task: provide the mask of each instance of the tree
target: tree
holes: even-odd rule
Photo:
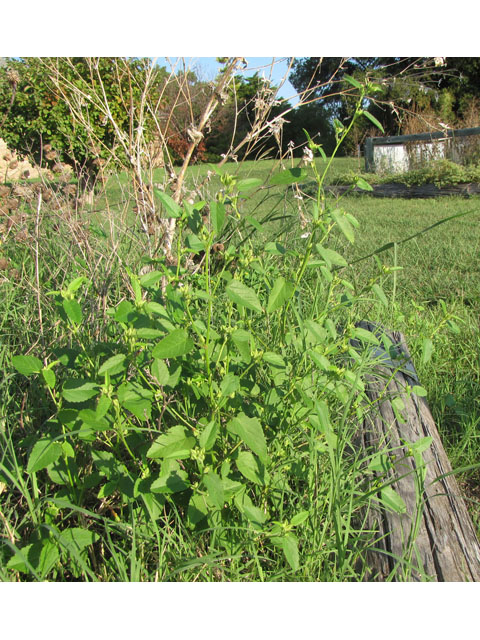
[[[459,117],[464,116],[472,100],[480,100],[480,58],[476,57],[447,57],[445,60],[444,72],[440,81],[440,88],[449,90],[453,94],[454,100],[452,107],[455,114]]]
[[[11,149],[23,156],[29,156],[38,164],[52,168],[61,163],[71,166],[85,191],[92,189],[102,164],[124,156],[126,151],[118,143],[119,130],[128,136],[139,124],[132,117],[131,103],[140,98],[149,61],[140,59],[96,58],[77,58],[34,58],[8,59],[6,67],[0,69],[0,135]],[[67,94],[88,123],[88,127],[79,126],[77,119],[72,118],[71,106],[66,99]],[[101,104],[94,99],[100,94],[104,100]],[[166,75],[164,70],[158,69],[159,76]],[[112,123],[109,113],[113,116],[117,129]]]
[[[254,128],[256,123],[263,121],[267,111],[269,119],[273,119],[283,111],[275,102],[274,97],[278,89],[256,74],[247,78],[240,75],[236,75],[232,84],[223,98],[224,103],[213,118],[211,124],[211,131],[206,140],[207,151],[211,160],[217,160],[230,149],[234,149]],[[252,158],[267,147],[275,146],[275,139],[272,132],[267,132],[267,134],[255,139],[255,144],[245,146],[242,150],[242,158]]]
[[[191,142],[189,131],[193,123],[199,120],[211,94],[211,90],[206,82],[199,81],[195,73],[186,68],[163,80],[164,85],[161,91],[162,96],[156,114],[159,119],[163,139],[170,153],[170,159],[175,165],[183,162]],[[206,142],[202,139],[195,148],[191,162],[206,161]]]
[[[210,161],[217,161],[230,149],[234,149],[251,131],[255,131],[256,124],[268,122],[261,134],[257,136],[252,136],[252,143],[242,147],[239,157],[246,159],[252,159],[266,152],[271,155],[280,152],[284,154],[293,146],[295,155],[302,155],[302,148],[307,142],[304,128],[321,143],[327,151],[331,150],[334,138],[332,126],[328,119],[325,107],[318,102],[293,108],[290,103],[276,99],[277,88],[256,74],[245,79],[241,74],[236,76],[223,105],[212,119],[210,132],[206,139],[207,154]]]
[[[401,133],[405,122],[411,122],[411,116],[436,116],[438,120],[453,126],[463,115],[474,99],[480,99],[480,58],[421,58],[403,57],[347,58],[312,58],[299,58],[293,62],[290,82],[307,100],[322,99],[331,117],[345,121],[351,116],[352,88],[348,89],[345,78],[347,74],[361,81],[369,78],[382,86],[382,93],[370,100],[369,111],[379,120],[387,134]],[[356,124],[356,133],[371,126],[369,122],[364,119]]]
[[[305,130],[317,144],[321,144],[323,149],[327,155],[331,153],[335,145],[335,139],[334,130],[327,110],[320,100],[309,104],[301,105],[292,110],[287,117],[287,122],[284,126],[283,135],[283,151],[285,152],[288,145],[293,143],[294,155],[298,156],[303,154],[303,147],[308,143]]]
[[[292,67],[292,72],[289,77],[291,83],[301,96],[303,102],[321,99],[324,107],[332,118],[344,119],[348,113],[346,106],[345,89],[349,90],[349,85],[345,86],[344,79],[346,74],[353,76],[364,76],[368,70],[377,68],[379,58],[351,58],[329,57],[310,57],[294,59]]]

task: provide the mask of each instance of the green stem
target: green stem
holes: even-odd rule
[[[208,307],[207,314],[207,326],[205,352],[205,362],[208,380],[210,400],[213,414],[216,412],[212,380],[212,374],[210,366],[210,357],[209,352],[212,317],[212,310],[213,305],[212,301],[210,277],[210,250],[212,242],[212,236],[209,236],[207,245],[205,249],[205,272],[206,284],[205,288],[207,296],[207,303]]]

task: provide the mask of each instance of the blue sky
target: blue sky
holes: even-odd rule
[[[278,86],[282,81],[288,69],[288,57],[247,57],[248,66],[242,73],[248,76],[258,72],[260,76],[264,75],[271,80],[273,84]],[[209,81],[214,79],[222,65],[216,62],[216,57],[186,57],[184,62],[196,72],[197,76],[202,80]],[[292,99],[296,92],[287,79],[279,91],[279,97]],[[158,62],[161,66],[165,66],[170,70],[170,65],[165,57],[159,57]],[[173,57],[168,59],[172,65],[179,64],[180,58]],[[290,100],[294,105],[298,100]]]

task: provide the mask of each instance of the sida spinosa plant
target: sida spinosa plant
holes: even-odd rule
[[[353,341],[366,347],[379,343],[376,335],[355,326],[357,304],[366,298],[378,305],[388,304],[381,285],[385,270],[360,289],[346,278],[348,263],[332,245],[332,237],[353,243],[358,222],[341,208],[327,205],[322,186],[330,162],[325,158],[326,172],[318,174],[312,156],[322,150],[309,139],[307,159],[316,173],[318,192],[308,212],[308,226],[294,248],[268,241],[260,253],[251,240],[226,244],[227,229],[243,224],[238,195],[258,186],[256,179],[241,181],[222,173],[223,190],[214,200],[177,204],[161,191],[157,195],[169,216],[177,217],[177,264],[156,260],[154,270],[140,276],[127,268],[131,294],[108,310],[104,341],[94,342],[83,327],[85,322],[79,296],[88,297],[92,285],[84,278],[75,278],[64,290],[52,292],[69,342],[55,349],[45,362],[31,355],[15,355],[12,366],[22,375],[39,377],[52,413],[34,440],[29,441],[26,475],[44,480],[43,513],[30,538],[13,547],[6,567],[43,579],[51,574],[66,557],[74,575],[98,579],[100,562],[111,563],[102,547],[138,549],[154,540],[155,553],[145,554],[142,561],[167,579],[186,567],[175,556],[172,527],[197,540],[193,548],[225,568],[230,562],[242,576],[242,562],[255,567],[255,578],[329,579],[350,577],[359,552],[355,539],[355,517],[371,496],[350,445],[356,425],[364,416],[364,376],[368,369],[365,353],[352,347]],[[304,180],[304,169],[287,169],[271,177],[268,187],[291,186]],[[365,88],[359,84],[359,99],[355,117],[347,127],[337,126],[337,151],[362,108]],[[383,498],[393,508],[402,511],[401,498],[388,486]],[[316,577],[308,573],[313,545],[321,559]],[[334,563],[331,574],[321,572]]]

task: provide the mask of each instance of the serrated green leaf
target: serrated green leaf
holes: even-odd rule
[[[161,447],[155,447],[153,444],[147,452],[147,457],[155,459],[174,459],[178,460],[185,459],[190,457],[190,452],[194,447],[196,442],[194,437],[185,438],[177,442]]]
[[[347,74],[346,74],[343,76],[344,80],[345,80],[354,87],[358,89],[362,89],[362,84],[357,80],[353,77]]]
[[[226,292],[228,296],[233,302],[258,313],[262,313],[263,310],[259,300],[254,290],[241,282],[235,279],[230,282],[226,288]]]
[[[324,247],[320,244],[316,244],[316,249],[319,254],[327,264],[328,268],[330,269],[332,265],[343,267],[348,266],[347,261],[337,252],[331,249]]]
[[[181,425],[177,425],[167,430],[167,432],[158,437],[150,447],[147,452],[147,457],[154,459],[160,458],[163,459],[184,459],[189,457],[191,449],[195,446],[197,440],[193,437],[188,435],[188,431]]]
[[[328,446],[331,450],[335,450],[338,443],[338,439],[332,428],[330,420],[328,405],[322,400],[315,403],[316,415],[317,420],[312,421],[319,430],[320,432],[324,434]],[[316,417],[311,415],[311,419]]]
[[[385,133],[384,129],[382,125],[372,114],[365,110],[362,111],[362,112],[364,116],[365,116],[379,129],[384,133]]]
[[[112,404],[112,399],[106,395],[102,395],[98,400],[96,408],[96,413],[98,418],[104,417],[110,408]]]
[[[162,272],[157,270],[149,272],[140,277],[139,281],[141,286],[147,288],[153,286],[159,282],[163,276]]]
[[[433,436],[425,436],[412,443],[409,443],[410,448],[418,453],[422,453],[428,449],[429,449],[432,444],[433,440]]]
[[[99,375],[104,376],[107,374],[111,375],[115,375],[122,372],[126,370],[126,362],[125,364],[126,356],[123,354],[117,354],[107,359],[101,366],[98,372]]]
[[[165,335],[165,331],[157,329],[146,327],[141,327],[136,330],[136,334],[139,339],[151,340]]]
[[[63,453],[66,458],[75,458],[75,451],[71,443],[67,441],[63,441],[61,444]]]
[[[290,282],[286,281],[284,277],[278,277],[275,282],[269,296],[267,308],[267,312],[271,313],[282,307],[290,298],[294,291],[294,285]]]
[[[134,399],[126,400],[121,403],[122,408],[130,412],[136,416],[139,420],[144,421],[151,419],[151,412],[152,404],[151,400],[144,398],[136,398]]]
[[[238,191],[245,192],[255,188],[261,186],[263,182],[263,180],[259,178],[247,178],[238,181],[237,185]]]
[[[405,409],[405,405],[401,397],[396,397],[391,400],[391,403],[392,407],[401,412]]]
[[[379,339],[371,332],[360,327],[356,327],[353,331],[353,337],[363,342],[376,345],[380,344]]]
[[[219,432],[218,423],[214,421],[210,421],[205,427],[199,437],[199,443],[200,447],[208,451],[212,449],[214,445]]]
[[[427,338],[426,337],[423,341],[422,346],[422,364],[426,364],[430,361],[433,349],[433,343],[431,339]]]
[[[197,235],[192,233],[187,236],[185,240],[185,245],[191,252],[195,253],[199,253],[205,250],[205,244]]]
[[[68,318],[72,323],[76,324],[80,324],[83,318],[82,312],[80,304],[76,300],[72,299],[63,299],[62,304],[63,308]]]
[[[44,368],[42,370],[42,375],[45,381],[45,382],[50,389],[54,389],[56,382],[56,377],[54,372],[52,369]]]
[[[147,399],[151,399],[155,393],[150,389],[144,387],[137,382],[133,380],[124,382],[119,386],[117,390],[117,394],[118,400],[122,403],[126,401],[135,400],[140,398]]]
[[[124,300],[118,305],[115,311],[114,317],[115,321],[123,323],[128,323],[133,316],[135,309],[133,304],[128,300]]]
[[[215,200],[210,203],[210,219],[215,236],[219,236],[221,232],[224,225],[226,214],[224,204]]]
[[[229,396],[239,390],[240,386],[240,378],[232,373],[227,373],[223,379],[220,385],[220,390],[223,397]]]
[[[78,476],[78,467],[73,457],[59,457],[56,461],[47,467],[47,472],[53,483],[60,485],[70,485],[72,478],[75,480]],[[65,455],[64,445],[67,443],[63,443],[62,448],[63,454]]]
[[[47,575],[58,561],[60,556],[58,548],[51,540],[46,538],[38,542],[25,546],[10,559],[6,566],[9,568],[29,574],[29,569],[22,558],[22,554],[38,574],[41,580]]]
[[[243,413],[241,413],[231,420],[229,424],[232,431],[237,434],[250,449],[259,456],[260,460],[265,464],[267,459],[267,444],[260,421],[256,418],[249,418]]]
[[[345,217],[347,218],[354,228],[358,229],[360,227],[360,223],[359,222],[351,213],[347,212],[345,212]]]
[[[29,552],[32,548],[34,544],[29,544],[16,551],[14,556],[11,557],[6,564],[6,568],[11,569],[24,573],[28,572],[27,562],[29,562],[28,558]],[[32,567],[34,570],[36,569]]]
[[[388,301],[384,292],[382,288],[377,284],[372,285],[372,289],[375,294],[384,307],[388,307]]]
[[[353,244],[354,242],[354,231],[352,225],[348,219],[340,209],[334,209],[330,214],[333,219],[336,223],[348,241]]]
[[[240,512],[251,522],[255,529],[260,530],[262,524],[268,520],[268,514],[261,509],[254,505],[251,499],[245,489],[245,485],[243,485],[240,491],[237,491],[234,497],[235,504]]]
[[[100,473],[109,480],[116,478],[120,469],[121,465],[120,461],[116,459],[115,455],[109,451],[93,450],[91,453],[93,463]]]
[[[285,362],[282,357],[278,354],[271,352],[265,352],[263,356],[263,360],[269,365],[272,378],[273,386],[278,386],[282,384],[286,378],[286,367]]]
[[[307,352],[309,356],[314,363],[320,370],[325,371],[331,371],[331,364],[327,358],[323,354],[319,354],[311,350]]]
[[[327,330],[332,340],[335,341],[337,338],[337,333],[335,325],[332,319],[328,317],[325,321],[325,327]]]
[[[252,335],[244,329],[236,329],[231,335],[231,339],[244,361],[248,364],[251,362],[251,347],[253,339]]]
[[[99,535],[92,531],[78,527],[71,528],[63,529],[59,538],[59,543],[69,551],[72,552],[79,552],[98,541]]]
[[[158,478],[153,481],[150,487],[150,492],[158,494],[172,494],[184,491],[190,487],[190,484],[188,480],[188,475],[185,471],[178,468],[169,468],[167,465],[167,468],[162,470]],[[173,460],[169,460],[166,462],[174,462]]]
[[[290,524],[293,526],[297,526],[301,524],[306,521],[310,514],[309,511],[302,511],[297,514],[290,520]]]
[[[104,499],[110,496],[115,492],[118,487],[118,477],[113,480],[109,481],[102,485],[97,493],[97,499]]]
[[[424,387],[418,385],[414,385],[412,389],[412,392],[418,396],[421,397],[425,397],[429,394],[428,393]]]
[[[304,320],[304,325],[307,330],[310,341],[314,344],[322,344],[326,341],[327,335],[326,330],[317,323],[310,319]]]
[[[225,500],[225,496],[223,484],[222,479],[217,474],[213,472],[209,472],[203,477],[203,481],[208,492],[208,496],[212,504],[221,510],[223,508]]]
[[[284,359],[280,355],[273,352],[265,352],[263,355],[263,360],[272,367],[279,369],[285,369],[286,365]]]
[[[70,430],[74,427],[79,411],[76,409],[68,408],[66,409],[61,409],[58,411],[57,418],[59,420],[60,424],[68,426]]]
[[[362,392],[365,390],[365,386],[360,376],[350,370],[346,370],[344,373],[345,379],[352,384],[353,388],[357,390]]]
[[[335,118],[334,117],[333,124],[334,128],[337,139],[342,135],[345,130],[345,126],[339,119]]]
[[[259,508],[252,504],[243,504],[243,512],[244,514],[250,522],[260,525],[267,521],[268,517],[263,510]]]
[[[79,379],[69,379],[63,384],[62,395],[65,400],[75,403],[82,403],[92,398],[98,394],[98,385],[87,380]]]
[[[388,456],[382,453],[376,453],[372,458],[368,466],[368,469],[373,471],[386,472],[392,468],[392,464]]]
[[[170,374],[168,380],[165,385],[169,387],[174,388],[176,387],[180,379],[182,371],[182,368],[180,364],[176,365],[172,365],[171,367]]]
[[[246,216],[246,220],[247,220],[249,224],[259,231],[263,231],[263,227],[254,217],[250,216]]]
[[[83,276],[79,276],[81,277],[76,278],[67,285],[67,289],[66,291],[70,294],[72,294],[79,289],[82,285],[84,283],[88,282],[87,278]]]
[[[406,513],[406,506],[404,501],[402,497],[390,486],[385,486],[381,491],[381,500],[384,505],[388,508],[399,514]]]
[[[328,406],[323,400],[316,403],[316,413],[318,418],[321,431],[325,433],[331,429],[329,413]]]
[[[287,169],[275,175],[270,179],[269,184],[273,186],[276,185],[287,185],[292,184],[298,182],[304,181],[308,178],[308,174],[305,170],[298,168],[290,168],[292,169]]]
[[[458,325],[451,319],[450,318],[447,322],[447,326],[449,327],[450,331],[456,335],[458,335],[462,332],[461,331]]]
[[[332,272],[323,265],[320,265],[320,270],[323,276],[328,283],[331,283],[333,280],[333,276]],[[307,266],[311,266],[311,262],[310,264]]]
[[[86,426],[96,431],[104,431],[112,427],[107,419],[103,416],[99,416],[96,411],[89,409],[84,409],[79,412],[78,417],[82,422]]]
[[[291,533],[287,533],[283,540],[283,548],[284,554],[286,559],[293,571],[297,571],[300,566],[299,561],[299,557],[298,542],[296,537]]]
[[[61,444],[57,441],[53,441],[49,438],[42,438],[37,441],[33,447],[28,460],[27,471],[29,473],[37,472],[52,464],[61,456],[63,452]]]
[[[22,355],[18,356],[12,356],[12,363],[14,367],[17,371],[23,375],[28,376],[33,374],[38,373],[43,369],[43,364],[40,359],[34,356]]]
[[[187,511],[187,519],[191,527],[193,527],[207,517],[209,510],[205,497],[202,494],[194,493],[191,497],[189,503]]]
[[[285,254],[287,250],[284,246],[277,242],[267,242],[263,250],[269,253],[276,255],[283,255]]]
[[[150,354],[155,358],[175,358],[187,354],[193,349],[194,345],[193,340],[188,335],[187,331],[184,329],[175,329],[158,343],[154,348]]]
[[[167,214],[167,217],[176,218],[180,217],[182,214],[182,209],[169,195],[162,191],[157,188],[154,188],[154,193],[156,198],[161,202],[165,209]]]
[[[364,178],[358,177],[356,181],[356,185],[358,188],[363,190],[372,192],[373,188]]]
[[[257,484],[261,485],[265,485],[264,470],[263,468],[258,461],[252,453],[248,451],[242,451],[237,455],[236,464],[238,469],[245,478]]]
[[[164,386],[168,383],[170,375],[168,368],[164,360],[155,358],[152,363],[150,367],[150,371],[152,375],[156,380],[160,386]]]
[[[145,303],[144,309],[148,311],[147,312],[162,316],[163,318],[168,319],[169,317],[167,312],[164,306],[156,302],[152,301]]]

